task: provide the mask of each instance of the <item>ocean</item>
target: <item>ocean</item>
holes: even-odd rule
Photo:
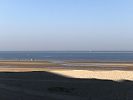
[[[116,51],[109,51],[111,52],[107,51],[0,51],[0,60],[81,60],[98,61],[133,61],[133,52],[128,52],[124,51],[124,52],[119,51],[115,52]]]

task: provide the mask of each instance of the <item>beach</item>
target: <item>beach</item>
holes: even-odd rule
[[[0,61],[0,99],[3,100],[14,100],[14,99],[29,100],[108,100],[132,100],[133,96],[132,94],[133,92],[133,71],[128,69],[132,69],[132,63],[130,62],[122,63],[118,62],[118,63],[107,62],[102,63],[96,62],[97,63],[91,62],[79,62],[81,63],[76,62],[75,66],[70,66],[66,66],[66,64],[70,65],[72,64],[73,65],[73,62],[67,61],[68,62],[59,63],[55,63],[47,61]],[[78,65],[90,65],[88,66],[77,66]],[[105,67],[100,67],[103,65]],[[120,70],[117,68],[120,67]],[[106,67],[109,66],[109,68]]]
[[[25,72],[40,71],[44,71],[53,73],[68,77],[74,78],[93,79],[91,78],[99,79],[116,80],[133,80],[133,70],[132,72],[133,67],[133,63],[126,62],[124,63],[119,62],[115,63],[111,62],[105,62],[101,63],[97,62],[72,62],[68,61],[63,63],[55,63],[47,61],[0,61],[0,72]]]
[[[83,70],[59,70],[61,71],[56,70],[54,71],[49,71],[51,72],[62,75],[69,77],[76,78],[94,79],[92,78],[96,79],[100,79],[113,80],[117,81],[122,80],[133,80],[133,71],[117,71],[119,70],[115,71],[117,70],[113,71],[97,71]]]

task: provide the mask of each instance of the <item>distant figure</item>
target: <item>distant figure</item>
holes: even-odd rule
[[[30,60],[31,61],[33,61],[32,57]]]

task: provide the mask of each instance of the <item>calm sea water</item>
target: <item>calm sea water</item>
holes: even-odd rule
[[[133,52],[86,52],[82,51],[78,52],[74,51],[69,52],[65,51],[55,51],[53,52],[54,51],[49,52],[51,51],[47,51],[41,52],[43,51],[36,52],[38,51],[34,52],[30,51],[26,52],[27,51],[20,52],[16,51],[8,52],[10,51],[6,52],[2,51],[0,53],[0,60],[32,60],[30,59],[35,60],[99,60],[116,61],[133,61]]]

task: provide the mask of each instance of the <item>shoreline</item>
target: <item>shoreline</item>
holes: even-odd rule
[[[68,62],[97,62],[101,63],[99,62],[103,63],[106,62],[104,63],[109,62],[112,63],[110,62],[115,63],[127,63],[125,62],[129,63],[133,63],[133,58],[132,60],[130,59],[131,60],[126,60],[112,59],[109,60],[105,59],[66,59],[68,58],[64,59],[39,59],[30,58],[26,59],[0,59],[0,63],[2,61],[6,61],[4,62],[9,61],[14,61],[18,62],[16,61],[29,62],[42,62],[40,61],[45,62],[50,62],[55,61]]]
[[[41,68],[48,69],[48,70],[51,69],[56,69],[54,70],[59,69],[57,70],[61,69],[78,70],[108,70],[106,71],[111,70],[119,70],[128,71],[132,70],[133,72],[133,61],[132,63],[130,62],[131,63],[127,62],[102,62],[98,63],[100,62],[84,62],[72,61],[74,62],[70,61],[60,62],[44,61],[20,61],[12,60],[14,61],[8,60],[0,60],[0,68],[35,68],[33,69],[37,68]]]

